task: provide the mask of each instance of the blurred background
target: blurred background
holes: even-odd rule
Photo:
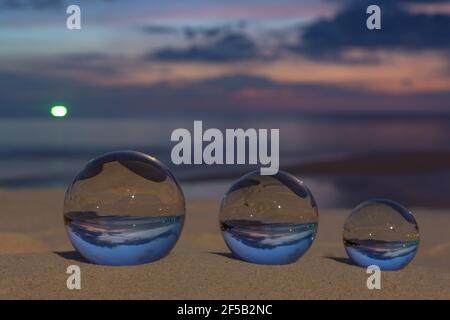
[[[175,166],[170,162],[171,132],[179,127],[192,130],[193,120],[202,120],[204,128],[280,128],[280,166],[305,181],[315,195],[320,207],[351,207],[371,197],[388,197],[407,206],[450,207],[450,96],[450,2],[433,0],[322,1],[318,0],[218,0],[124,1],[0,0],[0,188],[65,187],[88,160],[104,152],[123,149],[134,149],[148,153],[164,161],[180,179],[188,197],[220,197],[234,179],[252,168],[245,166]],[[366,27],[366,7],[371,4],[380,5],[382,14],[382,30],[369,31]],[[78,4],[81,8],[82,30],[66,29],[66,9],[69,4]],[[68,113],[63,117],[54,117],[49,110],[56,105],[66,106]]]

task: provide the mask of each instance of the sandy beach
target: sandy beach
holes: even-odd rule
[[[350,209],[321,210],[318,236],[310,250],[296,263],[283,266],[268,266],[254,265],[235,259],[224,244],[217,223],[219,202],[215,199],[187,201],[187,216],[184,231],[176,246],[169,256],[155,263],[131,267],[110,267],[95,265],[86,262],[74,251],[65,233],[62,220],[62,204],[64,193],[63,189],[37,189],[17,191],[0,190],[1,207],[0,220],[0,299],[7,299],[450,299],[450,216],[447,210],[412,209],[421,230],[421,242],[419,252],[411,264],[403,270],[395,272],[382,272],[382,290],[368,290],[366,286],[367,275],[365,270],[351,264],[341,243],[341,227]],[[82,290],[68,290],[66,286],[66,268],[73,263],[81,267]]]

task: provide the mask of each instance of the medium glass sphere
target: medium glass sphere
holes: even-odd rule
[[[297,261],[310,247],[315,237],[318,225],[318,210],[313,196],[304,183],[287,173],[281,171],[272,176],[260,175],[259,171],[254,171],[240,178],[228,191],[222,201],[220,212],[220,224],[224,240],[231,251],[239,258],[246,261],[259,264],[285,264]]]
[[[365,267],[372,265],[376,265],[382,270],[396,270],[404,268],[415,256],[419,246],[419,229],[414,217],[411,213],[400,205],[392,201],[383,199],[376,199],[362,203],[353,210],[345,222],[343,233],[343,239],[345,248],[350,258],[358,265]]]
[[[135,265],[155,261],[167,255],[177,242],[184,224],[185,204],[183,193],[178,183],[167,167],[154,158],[142,153],[130,151],[121,151],[106,154],[90,161],[76,177],[66,192],[64,207],[64,223],[71,243],[82,256],[93,263],[107,265]]]

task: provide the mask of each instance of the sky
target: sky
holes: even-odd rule
[[[432,115],[450,114],[450,2],[434,0],[376,0],[295,0],[264,1],[246,0],[173,0],[169,1],[115,0],[70,1],[58,0],[0,0],[0,118],[30,119],[48,117],[48,108],[55,104],[67,105],[73,118],[141,118],[163,115],[189,114],[234,116],[238,114],[289,117],[299,114],[330,116],[363,114]],[[382,30],[369,31],[366,27],[366,6],[376,3],[382,8]],[[66,9],[69,4],[78,4],[81,8],[82,30],[66,29]]]
[[[0,0],[0,186],[37,186],[60,183],[66,185],[87,160],[103,152],[122,149],[135,149],[151,154],[170,165],[171,132],[177,128],[191,128],[193,120],[204,120],[204,128],[280,128],[281,165],[325,158],[335,159],[347,154],[449,150],[450,133],[450,1],[427,0],[236,0]],[[449,179],[440,172],[429,175],[360,177],[352,176],[328,177],[311,182],[320,203],[329,201],[333,205],[353,205],[372,196],[388,196],[408,203],[448,205],[443,183]],[[68,30],[66,7],[75,3],[81,7],[82,30]],[[380,5],[382,31],[366,29],[367,5]],[[50,117],[50,106],[66,105],[70,111],[64,122]],[[194,167],[175,168],[175,174],[196,172]],[[213,166],[210,170],[231,169]]]

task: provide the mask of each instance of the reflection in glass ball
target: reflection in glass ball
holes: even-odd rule
[[[182,191],[174,176],[161,162],[145,154],[131,151],[121,151],[106,154],[90,161],[76,177],[66,192],[64,207],[64,222],[70,241],[80,254],[93,263],[108,265],[133,265],[151,262],[159,259],[168,254],[178,240],[184,224],[185,210],[185,203]]]
[[[363,203],[355,208],[345,222],[343,233],[343,238],[345,249],[352,260],[357,264],[363,267],[367,267],[371,265],[376,265],[383,270],[396,270],[404,268],[415,256],[419,246],[419,231],[418,226],[412,214],[400,205],[392,201],[383,199],[375,199]]]
[[[314,198],[306,186],[296,178],[284,172],[279,171],[276,175],[270,176],[260,175],[259,171],[254,171],[240,178],[228,191],[222,201],[220,215],[220,225],[225,242],[231,251],[240,259],[259,264],[285,264],[297,261],[310,247],[315,237],[318,224],[318,210]]]

